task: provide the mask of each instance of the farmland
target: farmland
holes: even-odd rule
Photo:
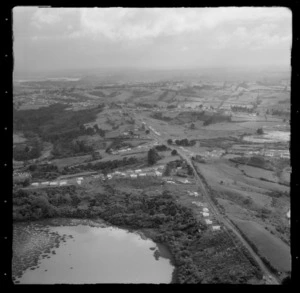
[[[87,218],[100,217],[114,225],[139,229],[156,241],[167,244],[176,261],[177,282],[204,283],[265,283],[263,277],[270,270],[273,275],[272,283],[279,283],[290,271],[290,222],[286,215],[290,208],[290,166],[289,143],[290,132],[289,117],[289,90],[285,83],[288,78],[281,78],[276,86],[266,86],[252,80],[242,84],[237,77],[227,82],[214,78],[198,81],[192,80],[155,82],[113,83],[107,84],[100,79],[88,77],[76,80],[15,83],[14,104],[14,219],[20,221],[41,219],[45,217],[72,217]],[[254,260],[261,259],[264,266]]]

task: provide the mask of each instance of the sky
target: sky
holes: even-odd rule
[[[282,7],[230,7],[208,8],[43,8],[26,6],[13,8],[13,32],[14,72],[28,72],[66,70],[76,70],[94,68],[117,68],[124,67],[150,69],[161,69],[223,67],[290,66],[292,39],[292,13],[289,9]]]

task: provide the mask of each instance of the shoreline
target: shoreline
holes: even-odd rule
[[[86,225],[92,227],[96,227],[103,228],[110,227],[125,230],[128,232],[138,234],[142,239],[146,240],[148,239],[154,242],[156,246],[155,248],[151,247],[153,251],[154,257],[158,260],[159,256],[168,259],[173,268],[171,280],[169,284],[176,283],[177,279],[176,277],[177,267],[176,269],[174,258],[166,244],[155,242],[153,233],[140,229],[134,229],[130,227],[124,227],[113,225],[100,218],[94,219],[62,218],[54,218],[52,219],[42,219],[35,221],[31,221],[17,222],[13,223],[13,234],[18,233],[18,237],[14,237],[15,241],[13,245],[12,274],[12,280],[14,284],[20,284],[19,280],[23,275],[26,270],[33,270],[40,267],[39,266],[41,258],[50,258],[51,253],[56,254],[54,249],[59,247],[61,243],[66,242],[66,237],[73,238],[73,235],[61,235],[56,232],[50,232],[50,226],[69,226]]]

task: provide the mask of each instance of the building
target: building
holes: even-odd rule
[[[49,185],[49,182],[42,182],[41,185]]]
[[[204,212],[208,213],[209,211],[209,209],[207,208],[203,208],[203,212]]]
[[[35,186],[39,186],[39,183],[33,183],[30,185]]]
[[[220,230],[222,228],[219,226],[212,226],[212,230],[215,231]]]
[[[206,224],[208,225],[212,224],[212,221],[208,219],[205,219]]]
[[[60,186],[68,184],[67,183],[67,181],[60,181],[59,184]]]
[[[140,173],[137,175],[142,176],[146,176],[148,174],[144,173]]]
[[[130,177],[133,178],[137,178],[137,175],[135,174],[130,174]]]
[[[53,186],[58,185],[58,182],[53,181],[55,182],[50,182],[50,185]]]
[[[209,217],[209,213],[205,212],[202,213],[204,217]]]

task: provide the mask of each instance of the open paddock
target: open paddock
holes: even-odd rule
[[[276,269],[283,272],[287,272],[291,270],[291,254],[290,247],[280,239],[273,235],[263,227],[257,223],[252,221],[246,221],[234,218],[233,217],[233,221],[252,243],[256,246],[258,250],[260,255],[265,257]]]

